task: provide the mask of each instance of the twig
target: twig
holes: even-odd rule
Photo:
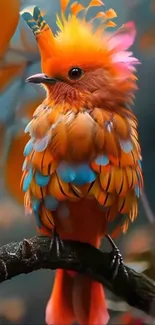
[[[28,240],[24,239],[23,241],[5,245],[0,248],[0,282],[1,282],[23,273],[28,273],[40,269],[59,269],[57,268],[72,270],[82,273],[103,284],[108,289],[132,306],[143,311],[149,315],[155,316],[155,286],[154,282],[142,274],[138,274],[133,270],[127,267],[120,266],[115,279],[113,279],[113,274],[111,268],[111,262],[113,258],[113,252],[104,252],[104,253],[88,244],[70,241],[63,241],[63,248],[60,253],[60,257],[57,257],[57,252],[52,250],[52,255],[50,251],[50,240],[48,237],[38,236]],[[127,271],[128,276],[127,278],[125,270]]]

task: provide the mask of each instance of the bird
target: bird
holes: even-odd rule
[[[133,21],[128,22],[117,29],[114,20],[117,16],[116,12],[112,9],[100,11],[91,19],[87,18],[88,10],[95,6],[103,8],[104,4],[99,0],[91,0],[87,8],[77,2],[70,4],[70,0],[60,0],[61,13],[56,15],[56,22],[59,30],[54,34],[42,15],[39,8],[35,6],[33,15],[25,11],[22,16],[32,30],[37,41],[41,59],[41,73],[27,77],[26,82],[37,84],[45,90],[46,94],[43,101],[35,110],[31,120],[25,128],[25,133],[29,135],[29,140],[24,149],[24,160],[22,171],[21,187],[24,194],[24,202],[25,212],[34,214],[39,233],[48,236],[57,235],[60,240],[74,240],[87,243],[99,248],[102,239],[109,233],[112,238],[126,232],[131,222],[136,219],[138,212],[138,199],[144,185],[142,167],[142,157],[138,134],[138,120],[131,109],[137,88],[136,66],[141,62],[128,50],[132,45],[136,36],[136,27]],[[46,308],[46,324],[63,325],[77,323],[83,325],[107,324],[109,317],[104,290],[102,285],[77,272],[67,270],[57,269],[53,289]],[[69,8],[69,14],[65,13]],[[114,28],[112,33],[110,28]]]

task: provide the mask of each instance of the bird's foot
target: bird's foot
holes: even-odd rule
[[[56,229],[54,226],[53,234],[51,239],[50,248],[50,252],[55,255],[56,253],[56,257],[59,258],[64,250],[64,246],[63,242],[56,231]]]
[[[112,253],[111,251],[112,256],[112,259],[110,267],[112,271],[113,275],[112,273],[112,278],[114,279],[116,278],[119,271],[121,268],[121,272],[122,270],[124,274],[128,279],[128,273],[126,268],[123,262],[123,258],[121,253],[119,249],[114,242],[110,236],[110,235],[107,234],[106,237],[110,243],[112,247]]]

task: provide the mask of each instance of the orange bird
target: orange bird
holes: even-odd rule
[[[140,62],[127,49],[133,44],[136,34],[134,22],[129,22],[113,33],[108,33],[107,28],[116,26],[112,19],[117,16],[113,9],[98,13],[93,19],[87,21],[86,17],[88,9],[93,6],[103,6],[102,0],[92,0],[87,8],[76,2],[70,6],[70,15],[65,14],[69,1],[63,0],[61,4],[61,15],[56,17],[59,30],[55,35],[41,15],[39,9],[35,6],[33,16],[29,13],[22,14],[36,37],[41,55],[42,73],[29,77],[28,82],[41,84],[46,89],[46,98],[35,111],[32,119],[25,129],[30,135],[30,139],[24,150],[25,161],[23,167],[23,174],[21,185],[25,193],[24,204],[27,213],[34,212],[38,228],[41,233],[51,236],[54,228],[61,239],[67,239],[90,243],[98,248],[102,239],[108,231],[108,226],[113,225],[112,236],[122,232],[126,232],[130,222],[134,221],[138,212],[137,202],[140,190],[143,186],[143,179],[141,167],[141,152],[138,139],[136,118],[129,108],[133,101],[136,88],[135,65]],[[82,275],[69,271],[57,270],[53,291],[46,310],[46,322],[50,325],[68,325],[77,322],[82,325],[106,325],[109,319],[103,286]],[[95,29],[94,22],[97,18],[101,23]]]

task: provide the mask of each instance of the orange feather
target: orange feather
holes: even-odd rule
[[[115,23],[112,21],[108,21],[106,24],[107,27],[116,27],[117,26],[116,23]]]
[[[31,162],[35,168],[39,170],[43,175],[50,175],[48,174],[52,172],[51,171],[50,167],[52,166],[53,158],[53,157],[48,147],[45,151],[41,152],[38,152],[34,151],[34,153],[31,159]]]
[[[102,6],[105,4],[100,0],[91,0],[87,8],[89,8],[95,6]]]
[[[119,143],[115,133],[111,131],[110,132],[106,130],[105,133],[105,149],[107,153],[116,157],[119,157],[120,153]]]
[[[76,1],[74,3],[73,2],[71,6],[70,6],[72,14],[76,15],[84,9],[84,6],[79,3]]]
[[[56,199],[61,200],[66,200],[67,196],[68,193],[65,193],[65,191],[61,181],[59,179],[56,173],[56,171],[51,177],[50,181],[48,185],[48,193],[56,198]]]
[[[55,224],[53,216],[51,211],[47,210],[44,205],[43,203],[40,209],[40,218],[42,226],[43,227],[49,231],[51,232]]]
[[[65,183],[58,177],[56,171],[52,176],[48,185],[48,193],[56,198],[61,201],[61,200],[63,201],[67,199],[68,198],[74,201],[79,200],[72,190],[72,189],[70,185],[71,184]]]
[[[124,234],[126,233],[129,227],[129,219],[127,218],[125,222],[122,227],[121,227]]]
[[[105,12],[98,12],[94,18],[94,19],[99,18],[105,18]]]
[[[70,1],[71,0],[60,0],[60,1],[62,12],[65,12],[66,9]]]
[[[109,168],[108,169],[103,167],[101,167],[101,171],[100,178],[101,185],[104,191],[107,192],[111,193],[114,192],[115,188],[115,171],[113,166],[109,166]]]
[[[132,223],[133,221],[134,223],[136,216],[137,218],[138,210],[137,199],[138,198],[134,197],[131,209],[129,213],[129,217]]]
[[[64,122],[60,122],[53,130],[52,133],[52,137],[50,145],[50,149],[54,157],[57,157],[58,160],[62,160],[60,159],[67,153],[68,149],[68,142],[67,127],[65,123]]]
[[[116,199],[116,202],[113,203],[112,206],[110,206],[108,210],[105,214],[105,216],[108,221],[109,222],[113,221],[117,216],[118,212],[118,203]]]
[[[101,206],[105,206],[105,207],[109,206],[113,203],[115,199],[115,195],[110,193],[109,191],[109,193],[105,191],[104,192],[100,185],[99,180],[97,179],[94,184],[91,190],[90,189],[90,194],[94,195],[94,196],[96,199],[101,205]]]
[[[126,167],[125,170],[127,177],[128,183],[128,187],[129,189],[133,188],[133,171],[132,167]]]
[[[130,191],[130,193],[129,191],[125,197],[119,197],[118,202],[118,211],[122,214],[124,214],[129,213],[131,205],[133,201],[135,195],[133,191]]]
[[[86,113],[79,113],[77,116],[69,126],[68,124],[68,149],[69,153],[74,151],[74,157],[75,161],[84,161],[88,155],[92,153],[93,133],[93,129],[94,131],[95,124],[92,118]]]
[[[31,195],[32,195],[38,199],[41,199],[47,195],[47,188],[45,187],[41,187],[38,185],[36,183],[34,179],[34,177],[31,182],[31,187],[30,192],[31,190]]]
[[[120,196],[126,196],[127,193],[129,188],[128,185],[128,181],[125,171],[125,169],[121,168],[115,167],[114,172],[115,170],[115,185],[116,193]]]
[[[121,151],[120,163],[122,167],[131,166],[135,165],[135,164],[139,157],[138,156],[137,152],[134,150],[129,153],[125,153],[124,151]]]
[[[125,140],[126,139],[129,137],[129,126],[127,122],[124,117],[123,117],[120,115],[116,113],[115,112],[113,119],[113,123],[116,134],[121,138]]]
[[[103,128],[99,127],[98,128],[97,127],[95,131],[94,140],[95,146],[97,151],[102,152],[103,152],[103,151],[105,147],[105,130]]]
[[[24,198],[24,205],[26,214],[32,213],[32,209],[31,200],[30,191],[29,190],[25,193]]]
[[[111,8],[112,9],[110,9],[105,12],[106,18],[111,19],[118,17],[117,16],[116,12]]]

